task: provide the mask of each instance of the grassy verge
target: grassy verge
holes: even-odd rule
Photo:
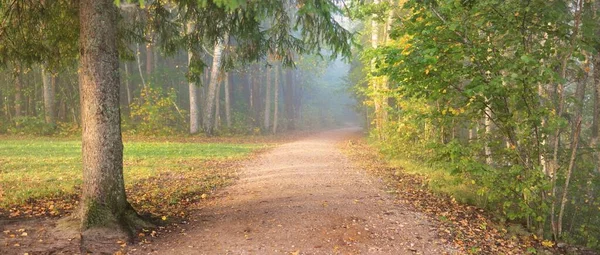
[[[530,235],[519,235],[510,232],[508,228],[497,222],[481,208],[462,203],[458,200],[466,200],[476,192],[476,184],[464,181],[433,167],[428,167],[412,161],[399,159],[387,160],[379,153],[378,149],[368,144],[364,138],[358,137],[341,146],[345,153],[362,168],[371,174],[385,181],[387,192],[396,194],[401,201],[418,211],[429,216],[434,221],[438,222],[434,225],[441,240],[450,244],[456,249],[458,254],[534,254],[538,251],[544,251],[538,240]]]
[[[185,215],[185,206],[197,200],[205,198],[211,191],[230,182],[235,175],[235,165],[242,159],[247,157],[254,151],[269,146],[263,143],[247,143],[239,144],[232,141],[215,143],[206,142],[200,143],[192,143],[161,141],[136,141],[124,143],[124,175],[129,199],[136,208],[142,212],[163,215]],[[78,200],[79,187],[82,181],[81,162],[81,142],[75,139],[25,138],[3,138],[0,142],[0,217],[44,216],[42,215],[58,216],[68,212],[74,208]]]

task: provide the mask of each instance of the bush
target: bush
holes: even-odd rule
[[[13,119],[13,123],[7,130],[9,134],[22,135],[50,135],[54,133],[56,129],[56,126],[52,124],[47,124],[43,118],[40,117],[24,116],[22,117],[18,117]]]
[[[133,132],[145,135],[169,135],[186,132],[186,117],[187,113],[177,108],[175,103],[176,99],[176,91],[172,89],[165,93],[159,88],[155,88],[147,87],[142,90],[140,98],[138,98],[130,105],[131,113],[131,123]]]

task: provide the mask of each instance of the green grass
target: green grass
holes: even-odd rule
[[[81,142],[77,140],[54,140],[47,138],[20,138],[16,139],[0,139],[0,208],[22,204],[31,199],[45,199],[74,194],[78,185],[82,184],[81,149]],[[209,171],[216,176],[219,171],[207,170],[207,162],[234,160],[246,157],[253,151],[268,146],[264,144],[205,143],[154,142],[135,142],[124,143],[124,176],[126,185],[130,186],[148,179],[165,175],[200,176],[205,179],[213,178],[197,171]],[[213,168],[218,167],[213,164]]]

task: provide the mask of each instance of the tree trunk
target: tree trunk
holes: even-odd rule
[[[15,97],[14,105],[15,113],[14,117],[21,117],[23,114],[22,103],[23,99],[22,88],[22,81],[21,68],[19,65],[16,73],[15,76],[15,94],[14,99]]]
[[[148,42],[146,45],[146,69],[146,76],[149,77],[150,77],[153,71],[153,47],[151,42]],[[151,37],[152,38],[149,34],[147,37],[147,40],[151,41]]]
[[[600,131],[600,69],[600,54],[597,54],[594,59],[593,70],[593,96],[594,100],[593,113],[592,131],[591,140],[591,146],[594,150],[595,160],[595,164],[596,171],[600,173],[600,149],[598,149],[598,143]]]
[[[374,92],[372,97],[374,107],[375,119],[375,130],[380,141],[383,137],[382,120],[382,105],[380,85],[379,77],[373,76],[369,79],[371,88]],[[379,32],[378,23],[376,19],[378,15],[374,14],[371,20],[371,46],[374,50],[378,48],[379,40]],[[372,58],[370,62],[370,73],[375,74],[376,67],[375,58]],[[373,4],[377,5],[381,2],[378,0],[373,0]]]
[[[224,84],[225,104],[225,109],[226,123],[228,128],[231,128],[231,112],[230,106],[231,108],[230,101],[230,89],[229,72],[225,72],[224,75]]]
[[[127,108],[129,109],[130,106],[132,101],[132,94],[130,84],[130,76],[128,68],[128,63],[124,63],[125,75],[125,81],[127,97]]]
[[[578,115],[575,124],[574,122],[573,139],[571,149],[572,151],[566,176],[566,178],[563,190],[560,207],[557,225],[557,235],[559,238],[562,234],[562,230],[564,211],[567,200],[568,195],[568,191],[573,170],[575,167],[575,162],[578,148],[580,132],[581,132],[581,115]]]
[[[263,122],[264,120],[263,127],[266,133],[267,132],[268,132],[270,126],[271,104],[271,73],[272,69],[269,65],[266,68],[266,72],[265,89],[266,87],[265,96],[265,102],[264,115]]]
[[[140,56],[141,54],[140,50],[140,46],[138,42],[137,44],[136,51],[136,61],[138,68],[139,73],[141,81],[142,81],[142,85],[145,89],[146,88],[146,84],[144,78],[143,72],[142,72]]]
[[[198,94],[198,89],[197,85],[193,82],[189,82],[188,86],[189,88],[189,95],[190,117],[190,134],[196,134],[199,130],[199,123]],[[192,54],[191,52],[188,52],[188,65],[191,60]]]
[[[189,96],[190,118],[190,134],[194,134],[198,133],[199,129],[199,110],[198,89],[197,85],[193,82],[188,82]],[[188,67],[190,67],[194,52],[188,49]],[[190,22],[187,25],[187,33],[191,33],[193,28],[194,24]]]
[[[488,104],[485,109],[484,115],[485,137],[485,143],[484,147],[486,164],[491,166],[493,163],[492,151],[490,146],[490,142],[493,130],[492,114],[493,114],[490,108],[489,100],[487,100]]]
[[[221,80],[220,78],[216,89],[215,106],[215,111],[214,126],[214,130],[218,130],[220,122],[220,100]]]
[[[280,83],[279,85],[280,68],[280,64],[276,64],[275,68],[274,87],[274,108],[273,119],[272,134],[276,134],[278,126],[278,117],[279,93],[279,89]]]
[[[55,112],[54,105],[55,93],[54,88],[52,82],[52,75],[48,71],[45,65],[41,65],[40,68],[41,69],[43,89],[44,104],[45,120],[47,124],[55,125]]]
[[[293,81],[293,70],[291,69],[287,69],[286,72],[286,77],[284,97],[285,104],[285,114],[287,122],[287,129],[290,130],[294,130],[295,128],[294,113],[294,104],[293,100],[294,98],[293,94],[294,90]]]
[[[137,227],[144,225],[135,211],[126,199],[123,175],[123,147],[120,127],[118,54],[117,45],[117,24],[118,12],[113,0],[80,0],[80,60],[79,75],[82,123],[82,140],[83,182],[79,216],[81,221],[82,241],[85,245],[88,235],[97,237],[101,235],[98,231],[88,231],[92,229],[102,229],[110,233],[119,230],[130,233]]]
[[[256,65],[255,63],[254,70],[255,70],[252,75],[251,73],[252,81],[252,93],[251,91],[252,107],[253,127],[260,127],[259,117],[260,107],[259,101],[260,89],[259,91],[260,85],[260,68],[257,63]]]
[[[205,133],[209,136],[213,134],[213,111],[215,102],[217,83],[219,79],[219,75],[221,64],[222,55],[225,44],[226,39],[224,40],[219,40],[215,45],[213,55],[213,60],[212,64],[210,81],[208,85],[205,101],[205,106],[203,110],[203,126]],[[224,37],[227,38],[227,36]]]

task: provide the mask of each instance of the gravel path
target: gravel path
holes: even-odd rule
[[[194,216],[192,223],[179,233],[164,236],[151,244],[131,247],[130,253],[141,254],[451,254],[451,249],[436,239],[432,223],[423,214],[413,211],[386,193],[382,183],[354,166],[345,155],[340,152],[337,144],[359,130],[353,129],[341,129],[321,133],[298,141],[282,145],[250,162],[241,170],[240,179],[233,185],[223,190],[211,204]]]

